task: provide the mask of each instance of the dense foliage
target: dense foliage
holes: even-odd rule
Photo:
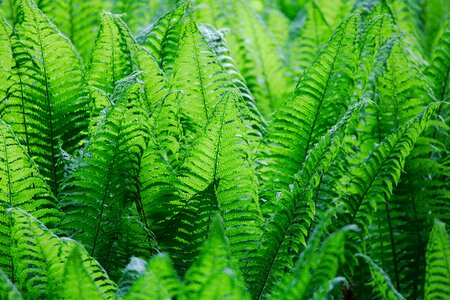
[[[445,225],[450,222],[449,160],[450,6],[447,0],[182,0],[2,0],[0,22],[0,299],[435,299],[450,299],[450,238]]]

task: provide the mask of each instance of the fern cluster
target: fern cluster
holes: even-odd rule
[[[450,7],[446,0],[277,0],[54,0],[3,0],[0,6],[0,299],[448,299],[450,295],[450,237],[446,226],[450,221],[449,183]]]

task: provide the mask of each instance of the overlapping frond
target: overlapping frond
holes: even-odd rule
[[[426,274],[424,299],[445,299],[450,292],[450,286],[449,282],[450,278],[450,238],[448,232],[446,231],[445,224],[438,220],[435,220],[433,228],[430,234],[426,255]]]
[[[370,283],[373,289],[376,293],[379,298],[392,300],[405,299],[395,288],[390,279],[383,269],[382,269],[376,264],[375,264],[371,258],[365,255],[361,254],[356,254],[356,256],[362,258],[369,267],[371,274],[373,282]]]
[[[0,294],[3,300],[21,300],[23,299],[21,294],[17,289],[15,286],[5,274],[1,269],[0,272]]]
[[[351,231],[355,230],[354,226],[345,227],[334,233],[328,236],[324,240],[323,235],[324,226],[330,221],[327,216],[321,225],[317,227],[306,248],[302,253],[295,264],[294,268],[287,274],[281,278],[271,293],[271,297],[278,299],[280,298],[287,299],[310,299],[314,297],[318,298],[319,294],[314,296],[314,292],[328,291],[321,287],[328,287],[330,282],[335,278],[339,267],[345,260],[343,255],[346,235]]]
[[[160,17],[157,21],[141,31],[137,37],[137,41],[148,49],[150,53],[156,60],[159,66],[165,73],[169,75],[171,74],[178,47],[182,25],[185,16],[192,6],[191,0],[182,1],[172,10]]]
[[[179,296],[183,286],[179,279],[177,274],[168,255],[164,254],[158,254],[151,259],[147,264],[145,272],[137,279],[124,298],[125,299],[133,300],[158,299],[173,299]]]
[[[378,206],[389,206],[389,200],[397,183],[398,183],[406,158],[412,150],[417,139],[425,128],[430,117],[436,110],[437,103],[430,105],[416,117],[405,124],[400,126],[398,130],[386,138],[382,143],[377,146],[363,164],[352,171],[351,177],[340,202],[345,206],[346,211],[338,224],[347,224],[356,223],[361,229],[361,235],[360,246],[354,245],[360,249],[365,249],[364,237],[369,231],[369,227],[374,219],[374,214]]]
[[[136,218],[127,211],[139,197],[139,183],[138,178],[141,156],[145,148],[148,134],[148,119],[139,97],[140,84],[136,82],[137,73],[119,82],[117,87],[110,100],[113,104],[111,108],[107,108],[96,120],[95,125],[91,128],[86,146],[76,164],[73,172],[65,183],[60,204],[61,208],[65,214],[61,225],[67,233],[83,243],[87,250],[105,266],[110,266],[110,260],[115,257],[113,244],[116,238],[121,236],[131,229],[123,225],[127,218]],[[114,260],[111,265],[115,267],[128,262],[129,257],[124,256]],[[147,245],[140,245],[149,251],[153,242],[149,241]]]
[[[267,145],[263,160],[267,160],[267,165],[259,168],[259,177],[262,183],[261,194],[265,201],[271,199],[277,191],[286,189],[293,180],[295,174],[305,160],[308,152],[323,134],[336,123],[345,111],[350,102],[354,81],[354,74],[356,65],[356,45],[358,16],[351,16],[337,30],[327,45],[319,54],[315,61],[300,79],[293,100],[287,102],[274,114],[272,122],[268,128],[268,134],[266,138]]]
[[[344,118],[325,134],[309,153],[301,169],[297,172],[295,181],[290,185],[290,189],[277,194],[277,200],[270,203],[272,215],[266,222],[265,230],[260,248],[253,259],[258,260],[252,274],[251,282],[260,289],[259,293],[266,293],[281,275],[293,267],[294,258],[298,256],[301,249],[305,246],[311,224],[315,217],[316,204],[314,200],[321,178],[336,157],[343,140],[348,123],[355,111],[366,103],[362,103],[350,107]]]
[[[192,265],[186,273],[184,295],[185,299],[250,299],[245,289],[245,284],[242,275],[239,274],[239,270],[236,263],[231,255],[227,239],[226,241],[224,229],[218,216],[213,216],[208,235],[208,236],[201,249],[197,259]]]
[[[47,225],[53,227],[59,222],[60,214],[56,207],[56,200],[52,194],[49,187],[37,170],[36,166],[19,143],[8,125],[0,120],[0,267],[12,280],[16,280],[14,276],[15,270],[15,265],[11,258],[12,257],[11,222],[10,217],[5,214],[6,210],[12,207],[18,207],[30,213]]]
[[[16,40],[11,45],[15,61],[14,70],[9,79],[10,83],[7,94],[8,101],[2,101],[1,118],[10,125],[39,167],[40,171],[48,180],[54,194],[58,195],[59,185],[63,177],[63,170],[61,160],[61,148],[68,153],[73,153],[80,141],[84,137],[87,124],[87,95],[85,89],[85,83],[79,59],[73,46],[36,6],[31,0],[22,0],[20,4],[19,17],[16,26],[17,33],[23,44]]]

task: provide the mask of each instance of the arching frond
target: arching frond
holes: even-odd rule
[[[433,228],[430,235],[426,256],[426,269],[425,292],[424,299],[445,299],[450,292],[450,286],[449,282],[450,276],[450,237],[445,228],[445,224],[438,220],[435,220]]]
[[[315,61],[303,75],[299,82],[292,100],[285,103],[273,116],[273,120],[268,129],[266,154],[260,159],[267,160],[267,166],[262,166],[259,170],[259,176],[262,183],[261,194],[265,201],[272,198],[277,191],[286,189],[293,180],[295,174],[305,160],[308,152],[323,134],[334,125],[349,105],[354,83],[353,73],[355,72],[355,46],[357,35],[357,17],[353,16],[346,20],[337,30],[327,45],[320,53]]]
[[[11,207],[18,207],[30,213],[47,225],[53,227],[59,222],[60,214],[56,207],[56,200],[52,194],[49,187],[37,170],[37,167],[26,153],[24,148],[19,143],[8,125],[0,120],[0,267],[15,283],[15,265],[12,259],[11,220],[4,212]]]
[[[378,205],[388,205],[394,186],[398,183],[404,164],[406,158],[412,150],[417,139],[425,128],[430,117],[436,110],[437,103],[430,105],[416,117],[400,127],[398,130],[386,138],[370,155],[361,166],[353,170],[349,184],[342,196],[341,201],[346,208],[346,212],[341,219],[339,224],[349,224],[356,223],[361,229],[361,246],[354,245],[355,247],[365,249],[365,243],[363,238],[368,232]]]
[[[91,105],[91,116],[96,117],[102,109],[111,105],[108,99],[114,91],[118,81],[130,75],[133,71],[132,49],[130,49],[129,44],[131,42],[130,38],[124,30],[124,28],[118,25],[119,20],[116,16],[110,13],[103,13],[99,32],[92,51],[88,73],[88,79],[90,87],[98,90],[94,95],[93,103]]]
[[[134,227],[133,222],[128,222],[127,218],[135,218],[127,212],[139,196],[139,183],[138,178],[141,156],[146,144],[148,133],[148,119],[139,98],[140,85],[136,81],[137,73],[119,82],[117,87],[111,98],[112,107],[106,109],[96,120],[95,126],[91,128],[87,144],[75,166],[75,170],[65,183],[60,204],[61,208],[65,214],[61,225],[71,236],[82,242],[91,255],[97,258],[107,269],[123,267],[127,262],[132,253],[126,253],[118,257],[113,246],[115,240],[133,228],[127,228],[126,224]],[[149,250],[153,242],[149,240],[147,245],[140,245]]]
[[[186,287],[184,290],[184,298],[189,299],[250,299],[246,291],[243,277],[239,274],[239,270],[231,255],[225,235],[224,229],[218,216],[214,216],[212,220],[211,226],[209,230],[208,237],[204,243],[197,259],[192,265],[186,273],[185,278]]]
[[[85,130],[87,126],[87,97],[83,75],[79,60],[72,45],[35,5],[31,0],[21,0],[20,4],[19,17],[16,26],[17,32],[24,45],[16,41],[11,44],[15,61],[15,66],[10,78],[10,84],[7,95],[8,101],[2,101],[1,118],[10,125],[39,167],[40,171],[48,180],[52,190],[56,196],[59,191],[59,185],[63,178],[63,170],[61,162],[61,146],[64,151],[72,154],[85,134]]]
[[[405,298],[396,290],[389,277],[377,264],[375,264],[371,258],[365,255],[361,254],[355,254],[364,260],[368,264],[372,277],[373,282],[371,282],[372,287],[381,299],[389,299],[396,300],[400,299],[404,300]]]
[[[1,269],[0,272],[0,294],[3,300],[21,300],[23,299],[21,293],[19,292],[15,286],[9,279]]]
[[[351,107],[341,121],[334,126],[309,152],[303,167],[297,172],[295,181],[290,185],[290,189],[277,194],[277,199],[271,205],[270,210],[272,214],[266,222],[265,230],[260,248],[253,259],[258,261],[256,264],[257,268],[252,273],[252,285],[257,286],[260,294],[267,293],[279,277],[292,268],[294,258],[298,256],[301,248],[306,245],[306,240],[310,226],[315,214],[315,209],[314,197],[322,176],[327,170],[336,156],[345,136],[345,131],[352,114],[365,103],[360,103]]]
[[[134,300],[157,299],[171,299],[176,298],[179,296],[182,289],[182,285],[168,255],[164,254],[158,254],[151,259],[147,264],[145,272],[139,277],[126,295],[124,299]]]
[[[329,282],[335,278],[339,267],[345,260],[342,254],[344,250],[345,238],[348,233],[355,230],[354,226],[346,227],[330,235],[323,240],[323,225],[317,227],[314,234],[311,237],[307,247],[301,254],[292,270],[280,279],[271,294],[272,298],[295,299],[311,299],[314,293],[324,286],[328,286]],[[330,222],[324,218],[325,223]]]
[[[172,10],[160,17],[157,21],[141,31],[137,37],[137,41],[148,49],[150,53],[156,60],[161,69],[169,76],[172,72],[172,65],[176,57],[176,54],[180,38],[180,32],[184,18],[188,11],[191,9],[192,1],[188,0],[189,1],[182,1]]]

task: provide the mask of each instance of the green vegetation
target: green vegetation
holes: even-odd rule
[[[179,0],[2,0],[0,8],[0,299],[401,299],[448,299],[450,292],[450,239],[447,225],[450,221],[449,98],[450,90],[450,6],[446,0]]]

